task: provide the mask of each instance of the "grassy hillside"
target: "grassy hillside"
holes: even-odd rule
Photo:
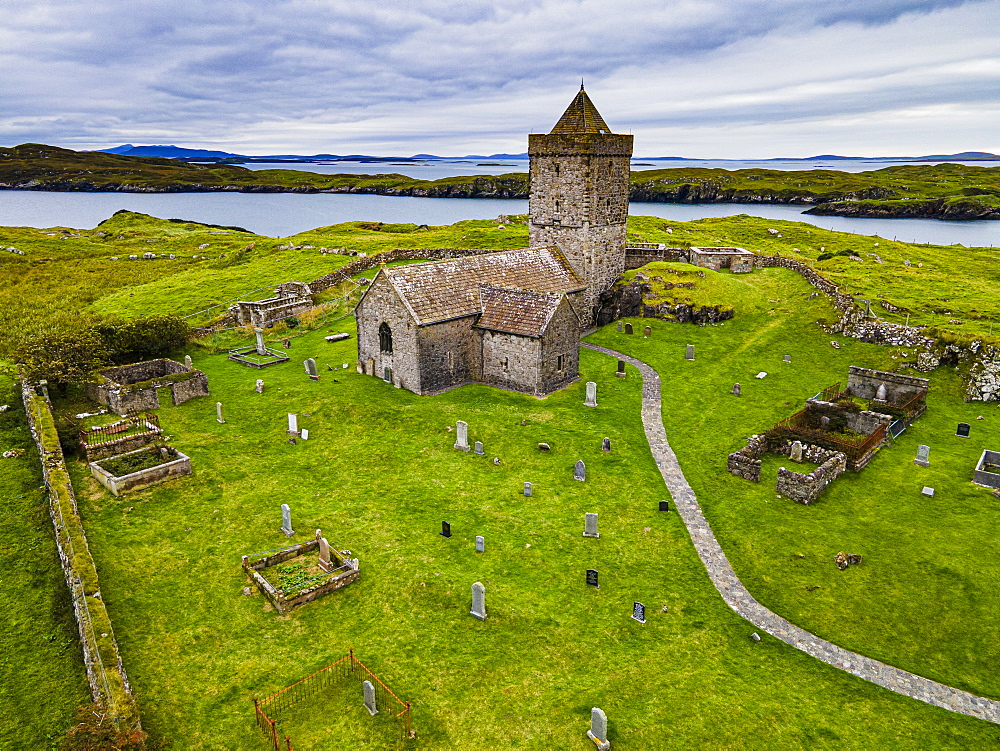
[[[919,164],[855,173],[826,170],[787,171],[759,169],[730,170],[686,167],[633,172],[630,180],[632,201],[774,203],[816,204],[810,213],[889,217],[930,217],[956,219],[1000,218],[1000,168],[949,164],[929,165]],[[95,152],[84,153],[37,144],[0,149],[0,188],[105,191],[179,191],[234,190],[254,192],[321,191],[445,197],[525,198],[529,191],[527,173],[452,177],[435,180],[418,180],[395,173],[370,175],[339,174],[327,175],[287,169],[252,170],[232,165],[196,165],[170,159],[125,156]]]

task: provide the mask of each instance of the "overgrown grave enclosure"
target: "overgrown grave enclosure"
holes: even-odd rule
[[[158,390],[167,387],[171,394],[172,402],[176,405],[198,396],[208,395],[208,378],[203,372],[169,359],[162,358],[98,371],[94,382],[87,385],[87,395],[96,402],[121,415],[143,410],[157,409],[160,405]]]

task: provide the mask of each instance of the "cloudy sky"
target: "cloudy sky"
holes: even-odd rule
[[[484,154],[526,151],[526,132],[548,131],[573,96],[581,79],[612,129],[635,133],[638,156],[754,158],[832,153],[865,156],[1000,151],[1000,1],[989,0],[314,0],[0,0],[0,145],[40,142],[81,149],[133,144],[173,144],[246,153]]]

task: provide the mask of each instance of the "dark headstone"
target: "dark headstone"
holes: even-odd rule
[[[450,525],[450,523],[446,521],[442,521],[442,528],[440,534],[442,536],[449,538],[452,536]]]
[[[634,602],[633,609],[633,613],[631,616],[631,618],[641,623],[645,623],[645,605],[639,602]]]
[[[670,511],[670,502],[666,500],[659,501],[658,509],[659,511],[668,512]]]
[[[731,392],[732,394],[737,396],[741,396],[741,387],[739,383],[735,383],[733,387]]]
[[[586,583],[588,586],[592,586],[599,589],[599,575],[597,570],[593,569],[586,569]]]
[[[626,377],[626,368],[625,370],[626,363],[622,360],[618,360],[616,375],[617,377],[622,378]]]
[[[957,427],[956,436],[961,437],[969,437],[971,428],[970,423],[959,423]]]
[[[291,342],[289,338],[284,338],[282,342],[282,346],[287,349],[291,347]]]
[[[626,323],[625,326],[625,334],[628,335],[632,335],[633,333],[633,328],[631,323]]]
[[[644,329],[644,338],[648,338],[651,334],[651,327],[649,326],[645,326]]]
[[[602,442],[602,451],[610,454],[611,448],[611,443],[609,437],[605,437]]]

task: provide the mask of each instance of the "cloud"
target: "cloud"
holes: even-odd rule
[[[299,152],[369,153],[522,151],[527,130],[547,130],[567,104],[581,75],[612,127],[633,129],[641,153],[679,153],[737,156],[752,145],[759,155],[788,155],[788,141],[765,142],[768,131],[824,152],[823,143],[845,143],[845,121],[861,118],[849,142],[858,154],[885,141],[885,123],[902,121],[891,113],[916,112],[929,127],[911,127],[917,151],[1000,147],[985,122],[1000,82],[997,3],[954,0],[665,0],[538,0],[534,2],[425,0],[366,3],[345,0],[177,1],[168,4],[113,0],[6,0],[0,20],[0,144],[36,140],[85,149],[126,142],[221,147],[250,153]]]

